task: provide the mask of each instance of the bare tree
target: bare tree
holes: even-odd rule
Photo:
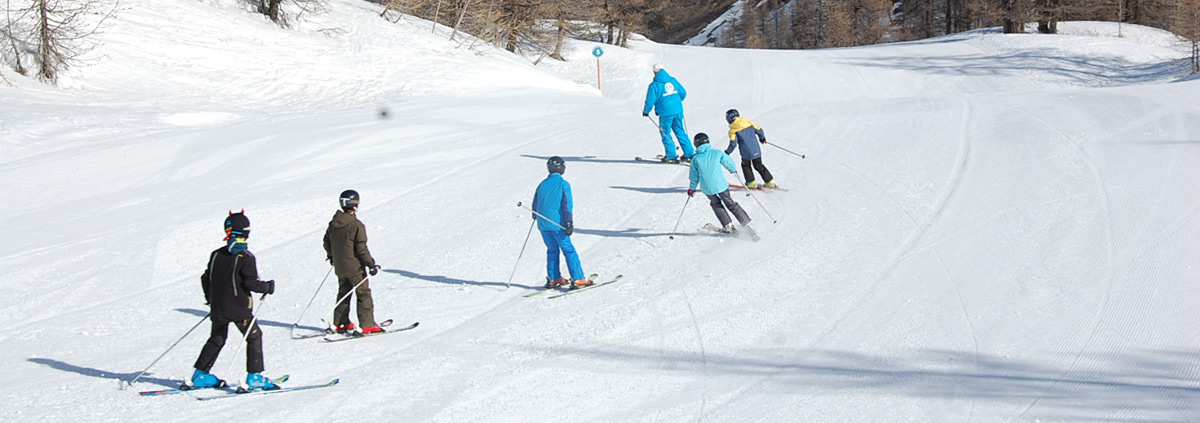
[[[37,77],[43,81],[56,82],[59,74],[78,61],[82,54],[87,52],[92,46],[89,40],[116,9],[117,3],[107,10],[96,0],[31,0],[24,6],[13,6],[11,0],[6,2],[6,12],[7,22],[5,35],[9,41],[17,71],[26,75],[29,69],[24,66],[22,56],[29,54],[35,63]]]

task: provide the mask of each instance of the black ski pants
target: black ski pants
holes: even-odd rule
[[[762,177],[764,183],[770,183],[773,179],[772,175],[762,162],[762,158],[760,157],[752,160],[742,159],[741,162],[741,167],[745,176],[745,183],[748,184],[756,180],[752,170],[757,170]]]
[[[244,336],[249,328],[250,332],[246,339],[247,343],[246,352],[247,356],[246,369],[247,373],[263,373],[264,367],[262,341],[262,333],[256,322],[251,328],[249,320],[231,322],[218,319],[214,317],[212,321],[212,326],[209,338],[203,347],[194,367],[205,372],[210,372],[217,359],[221,349],[225,345],[228,334],[228,323],[233,323]]]
[[[740,224],[744,225],[750,222],[751,220],[742,208],[732,198],[728,189],[718,194],[706,196],[710,199],[710,204],[722,227],[724,227],[732,221],[726,209],[733,214]]]
[[[357,315],[360,327],[366,328],[376,326],[373,309],[373,300],[369,286],[370,282],[364,280],[367,276],[361,272],[356,275],[346,277],[338,276],[339,287],[337,299],[346,298],[335,305],[333,325],[340,326],[350,323],[349,313],[351,308],[350,299],[347,295],[353,290],[356,303]]]

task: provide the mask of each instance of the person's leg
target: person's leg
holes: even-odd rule
[[[769,183],[773,181],[773,177],[769,171],[762,162],[762,158],[761,157],[754,159],[752,163],[754,168],[762,177],[764,183]],[[751,172],[746,168],[746,174],[751,176]],[[745,168],[749,167],[744,164],[743,167]]]
[[[251,331],[246,337],[246,367],[247,373],[262,373],[264,369],[262,332],[256,322],[250,327],[250,320],[233,322],[242,334],[246,334],[247,330]]]
[[[365,328],[371,328],[377,326],[374,316],[373,305],[373,299],[369,285],[369,280],[362,282],[355,291],[357,313],[360,327]],[[359,276],[365,277],[364,274]]]
[[[336,300],[342,300],[335,305],[333,323],[335,327],[344,326],[351,323],[349,319],[350,305],[350,300],[347,296],[355,286],[361,279],[356,280],[353,276],[348,277],[338,276],[338,288]]]
[[[678,115],[672,115],[670,116],[660,116],[658,121],[661,140],[664,146],[664,156],[669,159],[677,159],[678,157],[674,141],[671,138],[671,134],[670,134],[672,122]]]
[[[684,157],[692,157],[695,153],[691,140],[684,127],[683,120],[683,114],[680,112],[672,122],[672,129],[684,154]]]
[[[193,367],[206,373],[210,372],[218,357],[220,351],[224,345],[227,337],[228,322],[220,321],[214,318],[211,325],[210,336],[204,345],[198,358]]]
[[[716,195],[707,195],[710,201],[710,205],[717,217],[722,228],[723,228],[732,221],[722,204],[722,200]]]
[[[742,159],[741,164],[742,173],[745,179],[744,182],[749,188],[755,180],[754,175],[752,171],[752,163],[750,160]]]
[[[569,237],[565,233],[555,231],[556,240],[566,260],[569,273],[572,281],[576,281],[586,278],[582,268],[579,256]]]
[[[751,221],[744,209],[736,202],[732,198],[728,190],[718,194],[719,201],[723,203],[725,207],[731,212],[741,225],[746,225]]]
[[[552,281],[562,278],[559,260],[559,253],[560,249],[556,238],[553,231],[540,231],[544,242],[547,247],[547,277]]]

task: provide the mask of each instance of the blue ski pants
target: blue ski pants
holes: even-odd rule
[[[562,277],[560,268],[559,251],[565,256],[571,280],[577,280],[584,279],[584,275],[578,254],[569,237],[562,230],[547,230],[540,231],[544,242],[547,247],[547,276],[552,280],[558,279]]]
[[[667,158],[674,159],[678,158],[675,146],[675,142],[671,137],[672,131],[684,153],[684,157],[692,157],[694,154],[694,149],[690,139],[683,125],[683,113],[673,115],[660,116],[659,125],[660,134],[665,150],[665,155]]]

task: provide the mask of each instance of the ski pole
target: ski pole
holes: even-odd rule
[[[768,215],[768,217],[772,219],[773,224],[777,224],[777,220],[772,216],[758,199],[752,193],[753,190],[747,187],[746,190],[748,195],[763,209],[764,213]],[[746,184],[737,172],[734,172],[735,176],[740,184],[744,187]]]
[[[336,311],[337,306],[343,301],[347,300],[357,289],[360,286],[368,280],[369,280],[370,276],[369,275],[365,277],[358,283],[348,292],[340,298],[335,303],[334,309],[330,311],[328,320],[322,318],[322,323],[325,323],[327,328],[327,332],[331,333],[333,332],[329,329],[333,327],[332,323],[333,315]]]
[[[798,154],[785,148],[781,147],[776,144],[768,142],[764,143],[775,147],[786,152],[799,157],[803,160],[806,156],[802,154]]]
[[[532,221],[526,238],[523,244],[517,259],[510,277],[506,283],[506,289],[509,287],[517,269],[521,258],[526,247],[529,239],[532,233],[536,221]]]
[[[232,356],[234,358],[227,367],[224,374],[228,374],[232,368],[233,364],[237,361],[236,358],[243,344],[245,344],[249,335],[255,328],[259,313],[256,311],[261,311],[263,305],[267,294],[264,293],[260,298],[258,306],[255,311],[254,315],[247,327],[240,343],[239,343]]]
[[[519,201],[517,206],[522,208],[531,212],[535,215],[552,224],[564,230],[565,232],[566,228],[541,214],[535,211],[530,208],[525,206]]]
[[[319,285],[318,288],[309,302],[303,310],[300,316],[297,320],[293,325],[289,333],[292,338],[295,339],[294,332],[306,312],[312,304],[315,299],[319,293],[324,284],[327,280],[333,270],[332,265],[329,270]]]
[[[682,209],[679,217],[672,231],[672,235],[669,236],[669,239],[673,240],[676,233],[677,235],[677,229],[679,225],[684,213],[686,210],[687,205],[692,197],[688,196]]]
[[[654,120],[654,119],[647,115],[648,116],[644,116],[653,123],[656,127],[661,133],[661,127],[659,123]]]
[[[211,316],[211,312],[202,317],[202,318],[181,337],[171,345],[157,358],[144,369],[131,381],[127,382],[127,386],[131,386],[135,383],[155,364],[175,347],[206,320]]]

